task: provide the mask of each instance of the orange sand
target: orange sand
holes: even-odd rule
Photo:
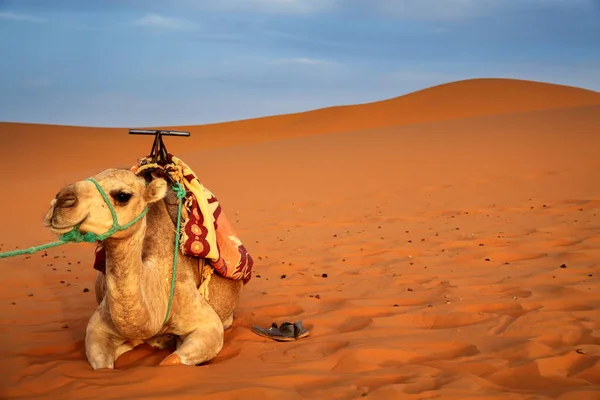
[[[517,80],[472,80],[443,85],[382,102],[221,124],[191,127],[192,138],[166,138],[167,148],[187,162],[217,196],[255,260],[255,275],[246,289],[221,355],[202,367],[154,367],[168,353],[139,348],[121,357],[118,371],[91,371],[83,351],[85,326],[95,307],[93,291],[92,246],[72,244],[30,256],[0,260],[3,289],[0,293],[0,399],[356,399],[600,399],[600,92]],[[125,130],[0,123],[3,194],[0,201],[0,251],[26,247],[55,239],[40,224],[52,196],[65,184],[113,166],[129,166],[150,150],[151,137],[129,136]],[[279,343],[252,334],[250,326],[302,319],[312,336],[297,342]]]

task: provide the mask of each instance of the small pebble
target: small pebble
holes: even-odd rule
[[[284,275],[281,275],[281,279],[285,279],[286,278],[286,274],[282,274]]]
[[[320,299],[321,298],[319,294],[315,295],[316,300],[317,299]]]
[[[576,348],[576,352],[580,354],[585,354],[585,351],[583,349],[579,348],[577,350]]]
[[[83,291],[84,293],[89,292],[89,289],[88,288],[84,288]]]
[[[564,269],[567,268],[566,264],[563,264],[559,267]]]
[[[393,307],[399,307],[399,305],[398,304],[394,304]]]
[[[328,276],[328,274],[327,273],[323,273],[322,276],[323,278],[327,278]]]

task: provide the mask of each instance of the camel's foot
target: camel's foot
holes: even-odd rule
[[[159,365],[160,366],[184,365],[180,356],[176,353],[172,353],[164,359],[163,359]]]
[[[208,321],[204,324],[200,325],[196,330],[185,336],[177,337],[177,350],[165,358],[159,365],[163,366],[168,365],[187,365],[191,366],[198,365],[211,360],[220,352],[223,346],[224,338],[224,332],[222,323],[215,313],[213,321]]]

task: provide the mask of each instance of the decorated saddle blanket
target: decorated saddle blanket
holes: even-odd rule
[[[148,157],[141,158],[130,170],[139,175],[147,171],[155,176],[166,173],[173,181],[181,183],[186,191],[182,211],[180,237],[180,249],[183,254],[201,259],[205,259],[215,272],[228,279],[241,280],[246,284],[251,279],[253,263],[253,259],[235,233],[216,197],[200,183],[193,171],[180,159],[168,153],[168,162],[159,164],[155,163]],[[105,272],[105,266],[106,256],[101,244],[96,249],[95,269]]]

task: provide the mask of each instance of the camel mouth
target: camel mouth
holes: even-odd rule
[[[61,228],[53,226],[50,226],[50,231],[53,233],[61,235],[67,233],[73,229],[76,225],[73,226]]]
[[[52,221],[49,227],[50,231],[56,234],[62,235],[67,233],[71,231],[75,228],[79,226],[86,221],[89,216],[90,215],[86,215],[80,222],[67,226],[60,227],[55,225]]]

